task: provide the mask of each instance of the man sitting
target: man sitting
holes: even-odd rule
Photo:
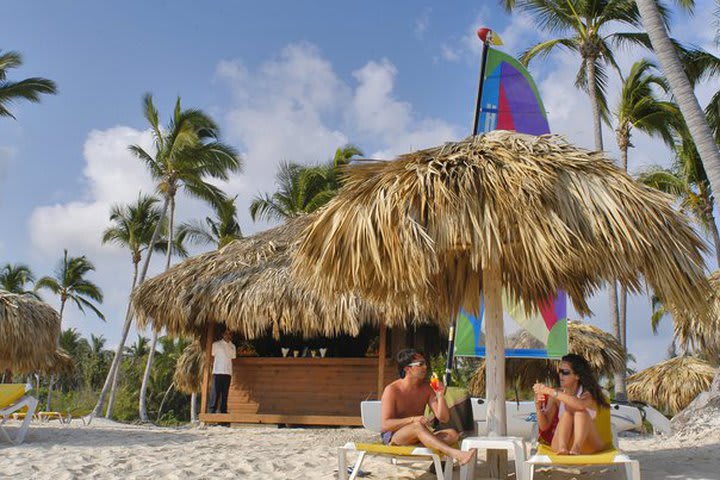
[[[455,429],[445,429],[433,432],[428,425],[429,421],[424,415],[425,409],[428,404],[440,422],[447,422],[449,418],[449,410],[444,396],[445,386],[440,382],[435,392],[431,387],[427,379],[427,363],[423,355],[413,349],[405,349],[396,354],[400,378],[387,386],[383,393],[381,401],[381,417],[382,439],[386,445],[415,445],[420,443],[426,447],[439,451],[456,460],[462,465],[467,464],[473,457],[475,448],[469,451],[462,451],[450,446],[457,443],[459,435]]]

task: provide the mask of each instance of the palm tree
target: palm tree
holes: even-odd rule
[[[100,319],[105,320],[104,316],[93,302],[102,303],[103,297],[101,289],[95,284],[85,278],[88,273],[95,270],[94,266],[85,256],[77,257],[69,257],[65,248],[63,257],[55,271],[54,276],[44,276],[35,283],[35,290],[47,289],[60,297],[60,308],[59,313],[61,323],[63,317],[65,306],[68,300],[72,301],[84,315],[86,307],[92,310]],[[51,412],[52,390],[55,376],[51,376],[48,390],[47,407]]]
[[[110,217],[112,225],[103,232],[102,243],[112,243],[126,248],[130,251],[133,268],[133,275],[130,292],[134,290],[137,282],[139,266],[143,252],[149,248],[156,228],[158,227],[162,211],[156,206],[159,201],[156,197],[139,194],[136,203],[128,205],[114,205],[111,210]],[[120,368],[115,368],[107,408],[105,418],[111,418],[116,394]],[[155,250],[165,251],[166,245],[161,242],[157,242],[154,247]],[[123,361],[121,356],[119,361]]]
[[[617,143],[620,150],[623,169],[627,172],[628,164],[628,151],[632,146],[632,130],[637,129],[651,136],[657,136],[664,140],[666,144],[672,146],[674,140],[673,133],[681,123],[679,110],[674,103],[659,100],[653,88],[659,88],[667,93],[668,87],[665,79],[651,72],[655,67],[652,63],[646,60],[640,60],[633,65],[629,74],[623,83],[619,102],[615,111],[616,126],[615,130]],[[619,295],[619,315],[621,343],[627,352],[627,290],[622,286]]]
[[[276,176],[277,191],[271,195],[266,193],[255,197],[252,202],[250,208],[251,219],[256,220],[260,218],[284,220],[315,211],[334,197],[341,184],[339,175],[343,166],[348,164],[353,157],[364,153],[357,147],[350,144],[337,149],[332,160],[325,165],[311,166],[305,166],[290,162],[282,163]]]
[[[665,20],[662,15],[658,3],[654,0],[635,0],[642,17],[642,22],[648,34],[651,43],[670,85],[672,93],[678,104],[684,118],[708,177],[710,187],[713,192],[720,191],[720,152],[709,127],[705,116],[694,93],[691,82],[683,68],[679,55],[668,34]],[[688,9],[694,6],[694,0],[679,0],[678,3]]]
[[[624,80],[620,97],[615,113],[616,125],[615,131],[617,143],[620,150],[623,169],[627,172],[628,162],[628,150],[633,146],[631,140],[633,128],[637,129],[650,136],[660,137],[669,147],[674,144],[673,134],[681,127],[680,114],[677,105],[671,102],[659,100],[653,88],[658,87],[663,91],[667,92],[669,86],[664,78],[651,72],[655,67],[652,63],[646,60],[642,60],[635,63],[632,67],[629,75]]]
[[[224,198],[217,202],[212,204],[215,214],[215,218],[206,217],[204,223],[200,221],[191,221],[181,224],[176,231],[177,243],[182,245],[185,241],[199,245],[214,245],[219,249],[226,245],[234,240],[242,238],[241,230],[237,218],[237,209],[235,203],[237,196],[230,198]]]
[[[20,67],[23,63],[21,54],[14,51],[9,51],[4,53],[0,53],[0,116],[15,118],[9,109],[9,105],[16,101],[21,99],[36,103],[40,101],[40,94],[57,94],[57,89],[55,83],[47,79],[36,77],[29,78],[16,82],[7,80],[8,69]]]
[[[149,339],[145,337],[138,334],[136,342],[129,347],[125,347],[125,352],[128,356],[134,362],[145,357],[149,351],[148,344],[149,346]]]
[[[240,171],[242,162],[235,149],[218,141],[219,128],[211,118],[200,110],[190,109],[182,110],[179,96],[176,102],[172,120],[164,131],[160,126],[159,114],[149,93],[144,96],[144,113],[154,137],[155,155],[151,155],[138,145],[132,145],[130,149],[148,168],[164,200],[163,212],[154,236],[156,241],[158,230],[165,219],[165,212],[169,211],[168,230],[169,234],[165,269],[169,269],[172,252],[176,194],[179,187],[192,196],[214,203],[222,200],[223,194],[219,189],[206,181],[208,177],[221,180],[228,180],[230,172]],[[139,411],[141,421],[149,422],[146,404],[146,392],[158,334],[154,333],[140,392]],[[147,263],[143,267],[143,280],[146,271]]]
[[[68,300],[72,301],[83,314],[86,308],[92,310],[100,319],[105,320],[104,316],[93,302],[102,303],[103,297],[101,289],[95,284],[85,278],[88,273],[95,270],[94,265],[85,256],[75,257],[69,257],[65,248],[63,258],[59,263],[53,276],[44,276],[35,283],[35,290],[47,289],[60,297],[60,318],[62,322],[65,305]]]
[[[29,266],[21,263],[13,264],[7,263],[0,270],[0,288],[5,290],[11,293],[32,295],[38,297],[34,291],[28,290],[26,288],[27,283],[34,283],[35,278]]]
[[[712,237],[716,255],[716,260],[720,266],[720,237],[714,215],[714,199],[710,187],[710,183],[699,154],[687,129],[682,129],[680,138],[674,147],[675,159],[670,169],[652,165],[638,174],[638,180],[647,185],[674,196],[680,201],[681,208],[689,212],[698,224]]]

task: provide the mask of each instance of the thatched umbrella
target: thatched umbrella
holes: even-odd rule
[[[352,294],[340,294],[329,300],[322,296],[311,286],[305,286],[294,278],[291,271],[292,257],[297,249],[302,233],[315,217],[308,215],[289,221],[283,225],[231,243],[222,249],[203,254],[180,263],[164,273],[145,282],[134,293],[132,303],[140,326],[146,326],[151,320],[154,329],[165,328],[170,335],[201,338],[209,321],[218,322],[250,339],[258,337],[271,330],[276,339],[282,333],[332,336],[343,333],[357,335],[362,324],[383,322],[388,326],[403,325],[408,321],[429,322],[429,312],[409,309],[404,304],[401,309],[385,305],[382,309]],[[439,318],[440,325],[447,325],[447,319]]]
[[[570,320],[568,324],[568,351],[582,356],[588,360],[596,375],[601,376],[610,376],[625,369],[624,351],[622,345],[610,334],[597,327]],[[557,382],[557,372],[558,360],[511,358],[506,360],[506,370],[505,374],[506,382],[520,388],[529,389],[536,381],[547,382]],[[539,348],[543,345],[526,330],[522,330],[508,340],[509,348]],[[468,388],[472,396],[485,396],[485,364],[483,360],[471,378]]]
[[[31,295],[24,295],[14,294],[4,291],[0,291],[0,366],[19,372],[39,371],[48,373],[61,372],[72,367],[72,362],[63,351],[58,351],[58,342],[61,326],[59,314],[50,306]]]
[[[182,354],[177,361],[174,374],[174,382],[177,390],[187,394],[200,393],[202,386],[202,379],[204,372],[205,356],[200,342],[196,340],[186,347]]]
[[[682,410],[700,393],[709,389],[710,385],[717,370],[706,361],[692,356],[679,356],[659,363],[631,376],[626,380],[629,399],[643,402],[665,411],[669,412],[673,415]]]
[[[695,312],[671,308],[669,309],[673,317],[674,323],[675,337],[680,345],[689,350],[700,349],[711,355],[720,353],[720,309],[720,270],[716,270],[709,277],[709,281],[712,288],[708,299],[709,309],[703,315],[699,315]]]
[[[668,303],[689,310],[701,310],[709,288],[704,272],[704,244],[684,216],[673,209],[670,197],[636,182],[599,153],[579,149],[554,136],[537,137],[498,131],[402,156],[395,161],[363,164],[347,168],[344,187],[308,228],[294,265],[297,275],[326,294],[353,290],[375,301],[401,306],[410,293],[453,318],[462,307],[477,314],[481,288],[484,296],[488,373],[488,431],[501,435],[506,433],[502,307],[502,288],[529,310],[564,288],[579,314],[590,314],[586,299],[606,282],[616,280],[632,292],[640,292],[643,280]]]

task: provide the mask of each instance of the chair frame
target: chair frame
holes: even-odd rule
[[[375,455],[388,456],[393,459],[404,458],[411,459],[430,458],[433,462],[438,480],[452,480],[453,476],[453,459],[449,458],[434,450],[423,447],[407,447],[412,449],[409,453],[405,454],[390,453],[390,449],[395,447],[389,447],[387,453],[382,452],[384,445],[379,443],[377,444],[372,444],[372,451],[366,450],[352,442],[348,442],[345,446],[339,448],[338,453],[338,472],[339,480],[355,480],[360,472],[360,468],[365,458],[368,454]],[[357,453],[359,454],[351,470],[348,472],[348,453]],[[443,470],[442,461],[445,458],[445,466]]]
[[[14,445],[18,445],[23,442],[29,429],[31,421],[37,408],[38,400],[31,396],[26,394],[16,402],[11,405],[0,409],[0,416],[2,419],[0,422],[0,430],[8,441]],[[6,429],[5,424],[12,413],[16,412],[25,407],[28,409],[18,431],[14,437],[11,436]]]

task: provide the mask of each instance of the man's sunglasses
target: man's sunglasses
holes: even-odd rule
[[[569,370],[563,369],[559,369],[558,371],[559,375],[566,376],[572,375],[570,374],[573,373]]]
[[[423,361],[415,361],[410,363],[406,366],[412,367],[421,366],[425,366],[427,362]]]

